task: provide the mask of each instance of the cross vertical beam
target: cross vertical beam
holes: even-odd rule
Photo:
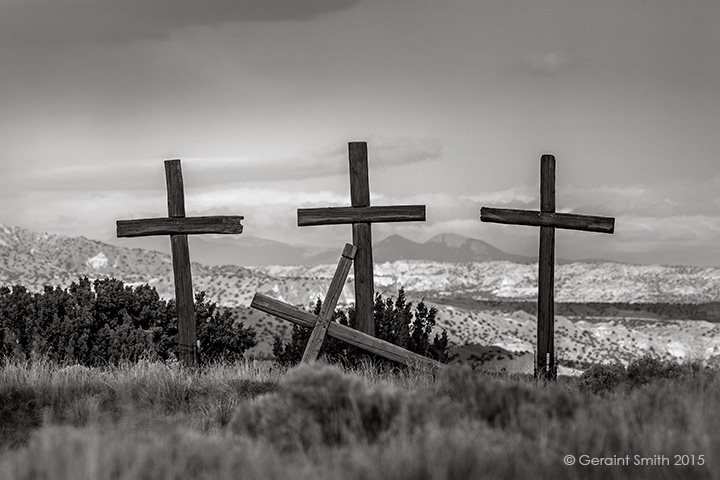
[[[357,325],[359,330],[373,336],[375,335],[374,318],[374,276],[371,227],[371,223],[352,223],[352,230],[353,245],[358,249],[354,263],[355,302]],[[351,205],[355,207],[370,207],[369,180],[367,146],[366,142],[351,142],[349,147],[350,181]]]
[[[537,359],[537,371],[546,371],[555,370],[554,363],[554,288],[555,248],[555,227],[551,226],[540,227],[538,281],[538,320],[536,345]],[[555,197],[555,158],[551,155],[543,155],[541,159],[541,189],[540,194],[541,212],[547,212],[554,213],[556,208]],[[551,363],[547,363],[549,358]]]
[[[560,228],[614,234],[614,218],[571,214],[556,213],[555,184],[556,161],[554,156],[546,154],[541,157],[540,211],[531,211],[482,207],[481,212],[481,221],[516,225],[539,226],[540,230],[538,272],[538,319],[535,370],[535,376],[551,380],[556,378],[557,369],[554,346],[554,282],[555,252],[555,229]]]
[[[187,366],[194,366],[197,362],[197,352],[196,321],[188,240],[187,234],[171,234],[171,247],[178,322],[179,360]],[[184,187],[180,160],[169,160],[164,163],[166,179],[168,214],[169,218],[185,218]]]
[[[425,205],[370,206],[367,146],[366,142],[351,142],[349,146],[349,167],[351,194],[351,207],[314,208],[297,209],[298,226],[330,225],[352,223],[353,243],[357,248],[354,264],[355,284],[355,303],[357,324],[360,331],[374,336],[374,280],[372,246],[371,223],[386,222],[425,221]]]
[[[226,234],[238,234],[243,232],[242,216],[223,216],[185,217],[185,209],[183,179],[180,160],[166,160],[165,171],[167,194],[168,218],[117,220],[117,238],[161,235],[170,235],[178,322],[178,338],[179,348],[178,359],[187,366],[197,365],[197,355],[196,322],[188,241],[187,234],[203,234],[207,233]]]

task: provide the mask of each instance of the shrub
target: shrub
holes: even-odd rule
[[[593,393],[599,393],[613,390],[626,381],[627,375],[625,367],[618,362],[613,364],[596,364],[584,371],[579,380],[578,384],[581,391],[589,391]]]
[[[236,325],[235,319],[231,312],[226,310],[222,313],[217,312],[216,303],[205,301],[205,292],[196,293],[195,305],[197,328],[197,337],[200,344],[199,353],[203,362],[229,361],[233,362],[242,358],[245,350],[256,345],[256,332],[252,327],[244,328],[242,323]]]
[[[134,287],[124,285],[120,280],[108,278],[91,281],[85,276],[66,288],[46,286],[42,293],[31,293],[19,285],[0,288],[0,353],[5,358],[27,359],[36,356],[45,356],[50,360],[61,363],[78,363],[89,366],[116,364],[124,360],[134,361],[144,356],[164,360],[175,358],[178,341],[176,302],[162,300],[155,289],[146,284]],[[197,293],[195,307],[201,361],[235,360],[256,343],[254,330],[235,323],[230,312],[218,312],[215,303],[205,301],[205,293]]]
[[[639,386],[644,385],[657,378],[668,379],[674,379],[683,375],[685,369],[679,364],[672,361],[666,360],[665,361],[650,355],[644,355],[644,356],[631,362],[627,368],[627,377],[628,383],[632,386]]]
[[[390,433],[403,433],[408,434],[440,416],[442,412],[441,404],[435,399],[386,385],[368,386],[363,378],[357,375],[344,373],[336,367],[318,364],[299,366],[292,370],[281,380],[278,391],[241,404],[228,426],[231,432],[253,438],[261,438],[285,450],[306,449],[359,442],[374,443]]]
[[[686,376],[708,376],[708,372],[698,363],[690,363],[682,365],[670,360],[663,360],[648,354],[633,361],[626,367],[618,363],[609,365],[596,364],[587,369],[579,379],[579,388],[583,391],[590,391],[594,393],[598,393],[612,390],[622,384],[632,388],[638,387],[652,383],[655,379],[677,380]]]
[[[448,356],[448,339],[445,331],[430,338],[433,328],[436,324],[437,310],[434,306],[428,309],[422,300],[413,310],[413,304],[406,299],[404,289],[400,288],[397,299],[389,298],[383,299],[382,295],[376,294],[374,306],[374,317],[376,337],[394,344],[413,352],[446,363]],[[300,362],[311,332],[310,328],[294,325],[290,342],[285,343],[278,337],[274,338],[273,353],[278,363],[284,366],[292,366]],[[359,349],[326,335],[320,352],[329,362],[340,363],[350,367],[356,367],[364,354]],[[350,307],[347,311],[337,309],[332,320],[356,329],[356,315],[354,307]],[[318,298],[313,313],[318,315],[322,306],[322,302]],[[374,355],[367,354],[375,361],[382,363],[388,362]]]
[[[523,429],[531,427],[532,419],[563,419],[572,417],[580,405],[576,395],[555,384],[550,384],[541,389],[536,383],[496,378],[479,375],[468,365],[448,367],[441,372],[437,386],[439,393],[446,396],[454,403],[462,406],[461,410],[475,418],[483,420],[493,427],[505,428],[510,427]],[[524,426],[525,422],[531,422]]]

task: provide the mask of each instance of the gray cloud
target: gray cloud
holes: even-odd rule
[[[564,196],[573,212],[590,214],[594,211],[598,214],[625,215],[634,215],[651,218],[667,218],[675,216],[709,215],[716,216],[718,212],[717,204],[720,185],[720,175],[702,181],[672,180],[623,188],[569,189]]]
[[[28,165],[24,168],[12,169],[0,178],[0,187],[12,191],[22,190],[44,192],[81,191],[90,192],[154,190],[164,185],[163,158],[126,161],[119,161],[85,164]],[[348,168],[347,144],[301,153],[291,158],[181,158],[184,172],[192,170],[192,181],[196,186],[219,188],[223,186],[251,182],[307,179],[339,174],[347,176]],[[368,142],[368,152],[369,162],[373,170],[419,162],[437,160],[441,154],[441,147],[438,141],[401,138],[389,139],[380,139]]]
[[[49,46],[77,43],[121,43],[147,39],[166,39],[172,29],[196,25],[211,25],[227,22],[256,21],[306,21],[324,14],[350,8],[362,0],[126,0],[11,0],[0,4],[0,42],[6,45],[28,45]]]
[[[201,181],[222,178],[231,178],[235,176],[245,181],[292,180],[323,177],[329,175],[348,175],[348,148],[346,144],[305,152],[289,158],[237,160],[229,159],[208,159],[203,162],[202,172],[198,171]],[[442,150],[440,143],[435,140],[423,140],[407,138],[380,138],[368,141],[368,162],[372,170],[440,159]]]

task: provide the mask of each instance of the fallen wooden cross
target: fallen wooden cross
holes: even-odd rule
[[[337,224],[352,224],[353,244],[358,248],[354,266],[355,295],[358,330],[374,336],[374,284],[371,227],[371,223],[382,222],[425,221],[425,205],[370,206],[367,151],[367,144],[363,142],[351,142],[349,146],[349,161],[351,200],[352,207],[340,207],[297,209],[298,226],[330,225]]]
[[[481,221],[517,225],[540,226],[538,290],[538,315],[537,348],[535,371],[535,377],[542,376],[548,379],[554,379],[558,373],[554,351],[554,270],[555,228],[560,228],[613,234],[614,230],[614,218],[572,214],[556,213],[555,190],[555,170],[556,164],[554,155],[543,155],[541,159],[540,211],[532,211],[481,207]]]
[[[312,331],[302,358],[302,362],[311,362],[316,360],[320,351],[326,333],[329,325],[333,318],[336,306],[344,284],[347,278],[352,261],[357,251],[356,247],[350,244],[346,244],[344,248],[337,268],[332,280],[326,296]]]
[[[183,182],[180,160],[166,160],[165,165],[169,218],[154,218],[117,221],[117,237],[135,237],[161,235],[170,235],[178,320],[179,354],[180,359],[187,367],[197,364],[197,348],[193,288],[187,234],[239,234],[243,232],[242,216],[221,216],[185,217],[185,208]]]
[[[423,365],[439,368],[445,368],[444,364],[409,351],[400,347],[367,334],[332,321],[335,308],[344,283],[347,277],[352,260],[358,250],[352,245],[346,244],[319,315],[315,315],[311,313],[267,296],[260,293],[256,293],[251,303],[251,307],[299,325],[313,329],[302,358],[302,362],[310,362],[316,360],[326,334],[332,337],[388,359],[410,366]]]

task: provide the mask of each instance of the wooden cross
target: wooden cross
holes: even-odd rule
[[[555,228],[560,228],[614,234],[614,218],[572,214],[556,213],[555,190],[555,170],[556,164],[554,155],[543,155],[541,159],[540,212],[534,211],[481,207],[481,221],[517,225],[540,226],[540,234],[538,288],[538,315],[537,348],[535,367],[535,376],[550,379],[556,378],[557,370],[554,348],[554,274]]]
[[[117,221],[117,238],[162,235],[170,235],[171,241],[173,266],[178,322],[179,350],[179,359],[187,366],[194,366],[197,362],[196,325],[190,261],[187,234],[239,234],[243,232],[242,216],[219,216],[185,217],[185,208],[183,182],[180,160],[168,160],[164,162],[166,178],[168,206],[168,218],[154,218]]]
[[[352,224],[353,242],[357,250],[354,266],[355,295],[358,330],[374,336],[375,332],[373,316],[374,308],[374,284],[371,223],[382,222],[426,221],[425,205],[375,206],[370,206],[367,149],[367,142],[350,142],[349,147],[349,163],[351,207],[341,207],[297,209],[298,226],[345,224]]]
[[[305,327],[313,328],[311,335],[302,358],[302,362],[311,362],[316,360],[326,334],[330,336],[380,356],[409,366],[423,365],[441,369],[446,366],[441,363],[354,329],[332,321],[335,308],[344,283],[347,277],[353,257],[358,250],[354,245],[346,244],[319,315],[315,315],[257,292],[251,303],[252,307],[264,312]]]

